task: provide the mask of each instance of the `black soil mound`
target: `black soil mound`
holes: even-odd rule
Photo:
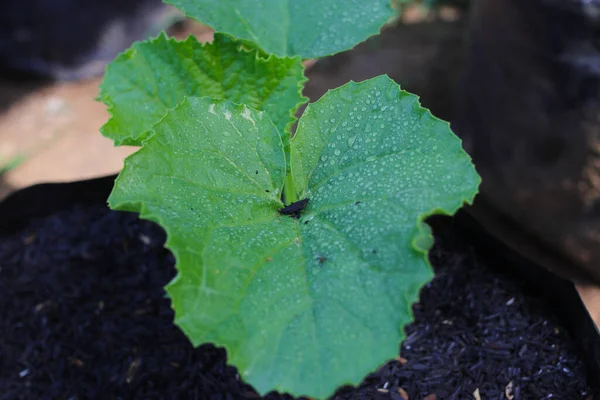
[[[175,274],[173,257],[162,246],[166,237],[158,226],[137,219],[135,215],[107,211],[103,205],[76,208],[34,222],[21,232],[0,239],[0,399],[244,399],[259,398],[249,386],[241,382],[235,369],[226,365],[225,351],[207,345],[194,350],[183,334],[172,324],[173,314],[162,288]],[[367,378],[359,388],[342,388],[335,397],[341,399],[473,399],[477,390],[481,399],[591,399],[596,394],[587,382],[585,368],[575,341],[560,324],[547,305],[529,292],[526,286],[485,267],[472,248],[452,235],[439,238],[431,256],[438,276],[422,290],[421,302],[415,306],[415,323],[408,327],[400,357]],[[277,394],[270,394],[269,399],[283,398]]]

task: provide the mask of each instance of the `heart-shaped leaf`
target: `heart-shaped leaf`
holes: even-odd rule
[[[306,100],[301,94],[304,81],[302,61],[298,58],[267,56],[251,46],[231,39],[223,34],[216,34],[212,43],[201,45],[192,35],[185,41],[170,39],[163,35],[145,42],[139,42],[118,57],[108,66],[99,97],[108,107],[112,117],[102,128],[102,133],[119,145],[141,145],[151,127],[165,115],[168,109],[175,107],[186,97],[209,97],[225,99],[268,112],[273,121],[282,132],[288,129],[295,120],[294,113]]]
[[[128,159],[109,201],[114,209],[140,212],[142,217],[158,222],[169,232],[167,245],[176,256],[179,273],[167,289],[176,313],[176,322],[195,345],[209,341],[226,347],[230,363],[239,368],[241,376],[262,393],[274,390],[324,399],[342,384],[358,384],[366,374],[397,354],[405,323],[411,321],[411,308],[421,286],[433,276],[425,255],[432,239],[423,219],[432,213],[452,213],[475,196],[480,179],[449,126],[419,106],[416,96],[404,92],[385,75],[362,83],[350,83],[329,93],[306,109],[291,145],[293,179],[285,180],[286,159],[280,134],[266,114],[221,100],[190,98],[166,115],[140,150]],[[280,197],[286,180],[303,201],[294,215],[283,215]]]
[[[224,32],[240,39],[251,41],[267,52],[281,56],[300,56],[304,59],[321,57],[352,48],[357,44],[378,33],[380,29],[394,14],[389,0],[297,0],[293,1],[271,0],[165,0],[183,11],[189,16],[209,25],[219,32]]]

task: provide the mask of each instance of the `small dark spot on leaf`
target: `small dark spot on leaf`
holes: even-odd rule
[[[311,220],[306,220],[304,223],[305,225],[309,223],[310,221]]]
[[[266,193],[270,193],[270,190],[266,189],[268,190],[265,190]]]
[[[327,257],[323,256],[319,256],[318,258],[317,256],[317,259],[320,265],[322,265],[326,260],[327,262]]]
[[[378,253],[376,252],[378,251],[374,249],[372,252],[374,254]]]
[[[280,214],[290,216],[290,217],[298,219],[300,216],[301,211],[305,208],[309,201],[309,200],[310,199],[306,198],[291,204],[281,209],[279,209]]]
[[[356,201],[355,204],[356,205],[358,205],[362,203],[360,201]]]
[[[255,172],[255,174],[258,174],[259,173],[257,169]]]

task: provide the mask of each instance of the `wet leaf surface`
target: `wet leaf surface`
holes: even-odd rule
[[[377,34],[382,26],[394,15],[389,0],[314,0],[292,1],[270,0],[170,0],[166,1],[184,11],[186,15],[212,27],[218,32],[225,32],[237,38],[253,42],[268,53],[283,56],[299,56],[304,59],[317,58],[347,50],[371,36]]]
[[[203,98],[189,98],[159,122],[141,150],[128,159],[108,202],[115,209],[140,212],[142,217],[159,223],[170,234],[166,246],[175,253],[180,273],[167,288],[177,315],[175,320],[195,345],[212,342],[226,347],[231,363],[239,368],[241,375],[262,393],[274,390],[323,398],[345,383],[357,384],[368,373],[395,356],[404,325],[412,320],[410,309],[421,286],[433,276],[424,255],[431,244],[430,230],[421,220],[432,213],[453,213],[459,206],[472,200],[480,181],[470,161],[446,123],[435,118],[418,104],[417,97],[401,91],[397,84],[384,76],[357,84],[352,82],[324,96],[305,110],[291,144],[293,180],[300,199],[309,200],[294,218],[282,214],[281,194],[286,170],[285,135],[281,136],[266,114],[226,102]]]

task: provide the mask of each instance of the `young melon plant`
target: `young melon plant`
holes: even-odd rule
[[[388,0],[170,0],[186,14],[216,28],[214,42],[202,46],[193,37],[181,42],[163,36],[136,44],[108,66],[100,95],[112,116],[101,132],[118,144],[142,147],[127,159],[108,201],[112,209],[138,212],[141,217],[158,223],[168,232],[167,246],[176,256],[178,275],[166,288],[175,312],[175,322],[195,345],[210,342],[226,348],[229,362],[238,368],[241,376],[261,394],[274,390],[318,398],[328,397],[341,385],[359,383],[366,374],[397,355],[405,324],[411,321],[411,307],[422,285],[433,277],[426,254],[433,241],[424,219],[434,213],[452,214],[464,203],[473,201],[480,179],[447,123],[437,119],[419,105],[417,97],[406,92],[386,76],[342,86],[306,107],[292,138],[296,110],[307,100],[301,94],[305,80],[302,60],[340,52],[376,33],[393,14]]]

